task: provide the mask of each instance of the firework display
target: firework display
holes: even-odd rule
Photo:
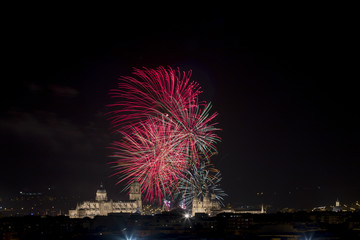
[[[186,73],[176,69],[160,67],[156,69],[134,69],[134,77],[121,77],[117,89],[110,90],[110,94],[116,102],[108,106],[112,109],[108,114],[113,131],[120,134],[120,140],[112,143],[111,147],[115,153],[111,156],[115,159],[111,163],[115,171],[113,175],[119,177],[118,183],[123,182],[126,190],[132,182],[139,181],[144,200],[151,201],[155,200],[160,203],[165,199],[173,199],[177,197],[187,203],[197,194],[201,194],[205,191],[213,191],[221,201],[222,192],[219,190],[220,172],[209,165],[211,156],[217,153],[215,144],[221,140],[217,134],[218,129],[214,120],[218,113],[210,113],[212,105],[198,99],[201,89],[197,82],[190,81],[191,71]]]
[[[186,207],[190,206],[194,197],[196,197],[203,200],[208,193],[214,193],[217,201],[223,204],[223,197],[227,196],[224,191],[220,188],[220,182],[222,178],[221,172],[217,169],[211,164],[200,163],[202,164],[198,167],[194,166],[187,171],[186,176],[182,178],[180,183],[178,187],[179,189],[179,193],[183,199],[183,203]]]

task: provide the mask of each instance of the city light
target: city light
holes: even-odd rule
[[[190,218],[190,214],[188,213],[187,213],[184,215],[186,219]]]
[[[136,238],[131,235],[132,236],[127,236],[125,235],[126,240],[136,240]]]
[[[308,235],[307,237],[307,234],[304,234],[304,240],[312,240],[313,239],[313,235],[311,232],[309,237]]]

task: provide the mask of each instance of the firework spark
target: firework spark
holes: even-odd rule
[[[212,164],[204,164],[202,163],[200,167],[193,166],[193,168],[188,170],[185,177],[179,182],[179,195],[183,198],[185,206],[189,207],[192,203],[193,198],[196,197],[203,200],[205,196],[210,193],[214,194],[217,200],[223,205],[223,197],[227,196],[225,192],[220,188],[220,182],[222,179],[221,173],[218,169],[214,168]]]
[[[134,127],[131,135],[123,132],[123,139],[118,142],[114,142],[112,147],[115,151],[114,157],[118,160],[114,162],[116,171],[114,175],[118,175],[120,179],[119,182],[125,181],[129,186],[134,180],[139,182],[141,186],[142,192],[145,192],[145,199],[151,201],[157,198],[160,202],[163,197],[171,194],[174,187],[178,181],[178,179],[182,177],[187,165],[186,159],[182,152],[184,151],[177,141],[177,132],[176,125],[154,119],[150,119],[145,123]]]
[[[135,69],[134,73],[135,77],[122,77],[117,89],[109,91],[113,98],[119,100],[109,106],[114,109],[109,114],[109,119],[115,132],[120,133],[122,137],[121,141],[116,141],[112,144],[112,148],[115,152],[112,156],[117,159],[112,162],[116,171],[114,175],[119,176],[119,182],[125,182],[128,186],[134,181],[138,181],[145,196],[145,200],[151,201],[155,199],[160,202],[167,197],[172,197],[178,194],[184,187],[184,182],[186,186],[200,184],[193,179],[199,179],[198,174],[212,182],[216,182],[206,174],[200,173],[210,161],[210,157],[217,152],[215,144],[221,140],[216,133],[219,130],[213,122],[218,113],[210,113],[212,103],[200,102],[198,97],[201,92],[200,87],[196,82],[190,81],[191,71],[187,73],[160,67],[156,69]]]
[[[183,107],[188,108],[197,104],[197,97],[201,92],[198,84],[190,80],[191,74],[191,70],[186,74],[185,72],[176,71],[170,68],[167,70],[161,66],[157,70],[144,68],[145,69],[134,69],[134,73],[135,77],[121,77],[118,85],[118,89],[114,89],[110,91],[111,97],[120,100],[108,106],[118,108],[108,113],[112,115],[109,119],[114,129],[123,129],[128,127],[125,123],[137,124],[137,122],[141,122],[149,116],[151,116],[158,112],[166,114],[168,109],[169,110],[176,108],[176,103],[183,103]]]

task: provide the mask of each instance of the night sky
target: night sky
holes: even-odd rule
[[[1,155],[0,196],[6,196],[21,191],[42,191],[50,185],[65,195],[79,195],[82,200],[92,199],[98,186],[102,180],[112,199],[126,198],[125,193],[120,193],[122,186],[114,186],[117,178],[109,178],[111,172],[108,144],[118,136],[110,134],[109,124],[104,115],[109,109],[105,106],[112,102],[107,91],[117,87],[118,77],[130,75],[133,67],[155,68],[161,65],[193,71],[192,79],[202,86],[201,100],[213,102],[213,111],[217,111],[222,141],[218,146],[219,154],[213,161],[223,174],[222,187],[229,196],[224,200],[234,205],[266,203],[282,206],[310,207],[334,203],[338,196],[342,202],[360,200],[359,161],[359,122],[358,56],[355,52],[355,36],[352,15],[345,10],[336,8],[290,8],[286,11],[270,12],[266,10],[250,12],[245,8],[228,6],[210,11],[192,10],[174,14],[170,12],[158,14],[140,12],[130,17],[122,15],[125,11],[97,14],[93,12],[80,15],[76,12],[18,12],[18,23],[8,21],[4,30],[5,42],[3,46],[5,63],[1,83],[0,145]],[[256,192],[264,192],[263,197],[257,197]]]

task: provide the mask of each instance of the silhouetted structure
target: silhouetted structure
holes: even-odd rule
[[[360,239],[360,212],[338,212],[304,212],[268,214],[248,214],[222,213],[212,217],[205,213],[199,213],[191,218],[185,218],[183,211],[177,210],[151,216],[147,215],[116,213],[105,216],[97,216],[92,219],[88,218],[74,219],[65,216],[53,217],[47,217],[33,216],[0,218],[0,239],[49,239],[53,240],[60,239],[129,239],[131,235],[134,239],[256,239],[266,240],[271,239],[279,239],[283,240],[296,239],[328,240],[333,239]]]

